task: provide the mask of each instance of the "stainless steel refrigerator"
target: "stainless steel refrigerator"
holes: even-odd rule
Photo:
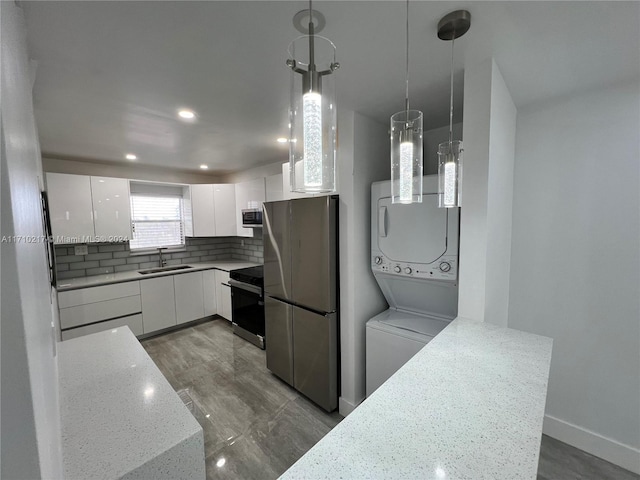
[[[338,313],[337,196],[323,196],[265,203],[263,216],[266,349],[267,368],[327,411],[337,409],[338,397]]]

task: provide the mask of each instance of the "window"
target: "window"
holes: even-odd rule
[[[161,247],[172,247],[179,248],[185,245],[182,196],[171,192],[164,188],[160,187],[154,190],[153,186],[146,186],[136,189],[134,184],[131,184],[131,207],[133,230],[133,238],[130,242],[131,250],[155,249]]]

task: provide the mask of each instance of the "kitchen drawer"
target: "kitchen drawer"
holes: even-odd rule
[[[116,328],[124,326],[128,326],[135,335],[138,336],[143,334],[142,314],[136,314],[112,320],[111,320],[62,331],[61,335],[63,341],[94,333]]]
[[[141,299],[140,295],[127,297],[65,308],[60,308],[60,323],[62,329],[66,329],[79,326],[142,312],[141,311]]]
[[[140,288],[139,281],[127,282],[67,291],[59,292],[58,297],[59,309],[71,307],[120,298],[140,295]]]

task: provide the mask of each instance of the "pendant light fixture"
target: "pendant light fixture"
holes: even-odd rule
[[[336,104],[332,73],[340,67],[336,59],[336,47],[329,39],[317,35],[325,25],[324,15],[312,8],[312,2],[309,0],[309,9],[298,12],[293,19],[294,25],[303,35],[295,39],[289,46],[287,64],[291,70],[291,94],[289,116],[289,148],[290,170],[292,191],[307,193],[325,193],[335,191],[336,131]]]
[[[440,208],[452,208],[461,206],[460,188],[462,180],[462,173],[463,145],[462,141],[453,141],[453,90],[454,68],[454,41],[463,35],[469,30],[471,17],[469,12],[465,10],[459,10],[450,13],[441,19],[438,25],[438,37],[442,40],[451,41],[450,101],[449,130],[449,141],[441,143],[438,148],[438,199]]]
[[[409,0],[406,1],[406,32],[405,85],[405,109],[391,116],[391,183],[392,203],[409,204],[422,202],[423,149],[423,132],[422,128],[423,118],[422,112],[417,110],[410,110],[409,105]]]

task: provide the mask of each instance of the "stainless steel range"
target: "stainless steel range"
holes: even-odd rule
[[[263,277],[263,266],[258,266],[230,271],[229,283],[231,287],[232,303],[232,324],[234,333],[262,349],[265,349],[265,323]]]

